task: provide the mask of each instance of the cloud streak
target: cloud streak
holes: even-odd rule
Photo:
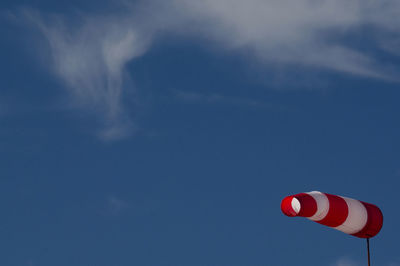
[[[129,204],[125,201],[121,199],[114,196],[109,196],[107,199],[107,200],[105,208],[106,214],[113,215],[111,216],[116,216],[129,207]]]
[[[400,35],[398,31],[400,24],[400,2],[393,0],[257,0],[204,0],[200,1],[182,0],[163,1],[159,0],[146,0],[123,6],[123,11],[110,13],[106,15],[92,14],[70,17],[64,17],[25,11],[24,15],[39,28],[48,43],[51,60],[51,70],[63,82],[78,106],[91,110],[100,117],[105,125],[101,135],[104,139],[114,139],[127,135],[132,128],[131,120],[126,113],[123,101],[129,79],[126,68],[128,63],[145,54],[154,42],[161,42],[164,36],[178,36],[192,39],[203,45],[210,45],[225,52],[236,53],[272,68],[293,67],[302,68],[306,71],[320,69],[364,77],[388,80],[395,80],[397,71],[393,66],[379,59],[376,50],[394,57],[400,54]],[[368,36],[367,43],[357,41],[362,32]]]
[[[174,91],[174,95],[177,99],[190,104],[196,103],[217,104],[224,104],[237,107],[256,108],[267,108],[275,110],[287,110],[287,107],[278,104],[274,104],[255,99],[227,96],[215,93],[209,94],[203,94],[195,92],[181,91]]]
[[[358,266],[360,265],[356,262],[352,260],[345,258],[340,258],[337,262],[332,265],[335,266]]]
[[[197,1],[175,0],[176,6],[179,6],[188,20],[195,20],[199,30],[208,40],[212,40],[223,49],[229,49],[233,51],[241,51],[251,55],[255,59],[268,64],[293,65],[337,71],[362,76],[389,79],[393,78],[386,67],[376,60],[373,54],[366,51],[362,52],[363,47],[355,47],[348,41],[364,27],[370,27],[371,33],[374,28],[386,33],[394,31],[393,22],[399,25],[398,14],[394,10],[400,10],[400,4],[395,1],[385,1],[379,5],[377,1],[341,0],[337,1],[325,0],[285,0],[281,1],[275,0],[264,1],[260,0],[241,1],[237,0],[211,0]],[[384,36],[380,36],[381,43],[388,43]],[[390,24],[387,17],[393,17]]]
[[[104,124],[104,130],[101,131],[100,136],[105,139],[114,139],[128,134],[131,129],[130,119],[126,116],[122,102],[122,98],[124,91],[124,80],[126,64],[130,61],[142,55],[146,50],[150,42],[143,34],[139,34],[133,26],[125,27],[132,24],[123,18],[112,17],[90,17],[79,18],[79,22],[73,25],[61,17],[43,17],[31,12],[25,12],[27,18],[35,23],[47,40],[51,57],[50,70],[66,85],[77,106],[92,110],[100,115]]]

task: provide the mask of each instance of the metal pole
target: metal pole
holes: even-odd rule
[[[367,247],[368,261],[368,266],[370,266],[370,251],[369,238],[367,238]]]

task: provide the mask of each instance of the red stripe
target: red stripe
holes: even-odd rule
[[[342,198],[338,196],[324,193],[327,197],[329,201],[329,210],[325,218],[317,222],[324,225],[332,227],[336,227],[344,223],[344,222],[347,218],[348,214],[348,207],[346,201]]]
[[[293,195],[300,203],[301,206],[300,211],[298,214],[298,216],[306,217],[310,217],[314,215],[317,211],[317,204],[314,198],[311,196],[305,193],[298,193],[300,194]]]
[[[367,223],[361,231],[352,235],[362,238],[369,238],[374,236],[379,233],[382,227],[383,223],[383,217],[382,213],[378,207],[372,204],[361,202],[365,207],[367,211],[368,217]]]
[[[284,214],[290,217],[298,216],[297,215],[297,213],[293,209],[291,204],[293,199],[293,196],[288,196],[284,198],[281,203],[281,209]]]

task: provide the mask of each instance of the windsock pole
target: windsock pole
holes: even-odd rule
[[[369,238],[365,239],[367,240],[367,247],[368,261],[368,266],[370,266],[370,249],[369,242]]]

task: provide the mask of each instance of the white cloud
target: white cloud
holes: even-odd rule
[[[253,55],[253,58],[270,64],[295,64],[308,67],[315,67],[327,69],[363,76],[391,79],[392,77],[384,65],[380,64],[371,54],[359,51],[343,41],[360,31],[361,27],[370,26],[369,30],[372,36],[374,27],[383,32],[394,32],[393,23],[399,25],[398,15],[400,8],[400,2],[392,0],[383,1],[339,0],[250,0],[246,1],[236,0],[205,0],[201,1],[179,0],[173,1],[186,19],[196,21],[196,30],[219,45],[220,48],[236,51],[245,51]],[[380,41],[386,44],[386,37],[381,35]]]
[[[125,17],[112,16],[108,17],[87,16],[83,18],[77,17],[78,22],[73,23],[60,17],[50,17],[44,18],[32,12],[25,12],[26,16],[37,25],[47,40],[50,49],[51,59],[50,68],[65,84],[72,96],[77,106],[93,110],[103,118],[104,128],[99,135],[105,139],[114,139],[127,135],[132,128],[130,121],[125,112],[122,103],[122,98],[124,91],[124,80],[126,64],[133,59],[142,55],[146,50],[149,44],[149,40],[144,34],[139,34],[133,24]]]
[[[390,80],[397,80],[396,76],[397,70],[386,62],[381,62],[372,50],[380,49],[394,56],[400,54],[400,35],[398,29],[400,25],[400,2],[396,0],[206,0],[199,1],[185,0],[147,0],[124,6],[123,11],[100,15],[88,14],[71,18],[44,15],[36,16],[31,12],[25,12],[25,16],[35,22],[48,41],[52,60],[51,69],[63,81],[75,100],[80,106],[94,110],[104,120],[105,128],[101,134],[104,138],[113,139],[129,134],[132,124],[124,111],[123,96],[126,87],[126,67],[127,63],[144,54],[154,41],[159,41],[166,35],[192,38],[203,44],[211,45],[223,51],[236,52],[252,60],[277,68],[292,66],[308,69],[323,69],[361,76]],[[360,35],[360,31],[367,37],[365,45],[359,42],[358,47],[350,39]]]

